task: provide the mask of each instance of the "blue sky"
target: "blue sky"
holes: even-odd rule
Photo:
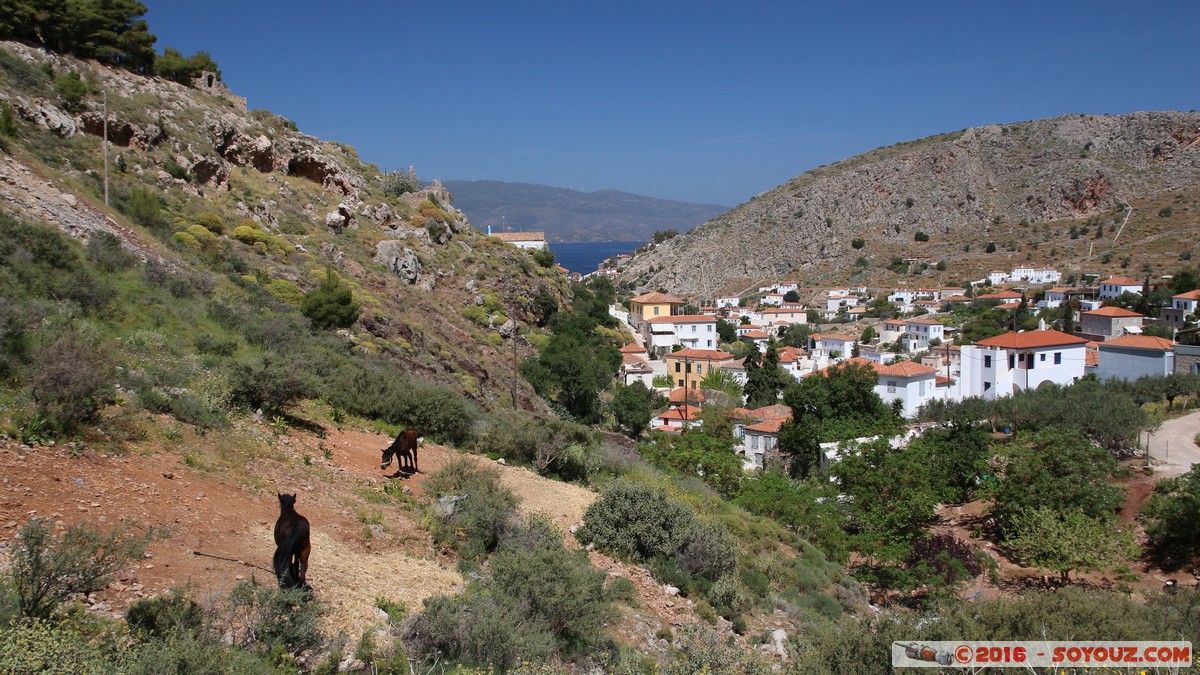
[[[390,171],[413,165],[423,179],[487,179],[555,185],[589,192],[609,188],[653,197],[734,206],[814,167],[893,143],[990,123],[1008,123],[1072,113],[1108,114],[1199,107],[1200,30],[1195,1],[823,2],[581,2],[447,2],[144,0],[158,47],[208,51],[221,66],[224,80],[254,108],[264,108],[294,120],[305,133],[353,145],[363,159]]]

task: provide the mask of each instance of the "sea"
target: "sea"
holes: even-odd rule
[[[572,272],[586,274],[596,271],[600,263],[607,258],[623,253],[630,254],[644,243],[639,241],[619,242],[550,243],[549,247],[554,252],[557,263]]]

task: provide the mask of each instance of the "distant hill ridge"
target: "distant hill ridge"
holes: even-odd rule
[[[855,262],[867,262],[874,271],[892,255],[953,255],[953,249],[935,246],[940,242],[980,242],[1021,236],[1018,225],[1087,218],[1119,208],[1122,203],[1174,191],[1188,191],[1200,188],[1200,112],[1140,112],[1113,116],[1073,115],[1013,124],[994,124],[886,147],[807,172],[634,259],[621,277],[641,288],[669,288],[673,292],[706,297],[773,278],[846,280],[855,270]],[[920,232],[934,240],[925,247],[913,243]]]
[[[454,206],[468,215],[475,226],[485,230],[490,225],[495,232],[503,228],[515,231],[544,231],[549,242],[649,241],[655,231],[672,229],[684,232],[726,211],[729,207],[707,204],[696,204],[646,197],[609,189],[588,193],[568,189],[528,183],[513,183],[491,180],[472,181],[450,180],[442,184],[454,195]]]

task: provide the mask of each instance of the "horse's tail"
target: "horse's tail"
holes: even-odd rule
[[[281,587],[286,587],[291,583],[290,574],[291,549],[284,545],[279,545],[276,550],[273,559],[273,566],[275,574]]]

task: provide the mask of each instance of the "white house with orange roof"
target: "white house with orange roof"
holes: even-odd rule
[[[888,319],[883,321],[878,330],[879,341],[881,344],[892,343],[902,339],[905,333],[906,321],[903,319]]]
[[[1190,320],[1194,322],[1200,315],[1200,289],[1173,295],[1170,307],[1163,307],[1160,313],[1161,317],[1170,328],[1177,328],[1181,327]]]
[[[652,426],[652,430],[670,433],[681,433],[685,428],[694,427],[700,424],[698,417],[699,407],[688,406],[672,407],[658,416]]]
[[[1053,330],[1004,333],[961,348],[960,376],[956,397],[980,396],[991,399],[1010,395],[1017,391],[1037,388],[1047,383],[1065,386],[1075,382],[1085,374],[1087,339]]]
[[[945,326],[933,316],[924,315],[905,320],[905,330],[903,338],[903,349],[909,353],[927,350],[930,346],[931,341],[936,340],[939,344],[945,340]]]
[[[749,330],[739,330],[738,333],[740,341],[753,345],[762,353],[766,352],[771,336],[757,327]]]
[[[760,311],[761,320],[764,328],[769,329],[782,325],[803,324],[807,323],[807,311],[802,307],[797,308],[795,307],[786,308],[781,307],[777,308],[767,308]]]
[[[913,417],[920,406],[936,398],[944,397],[946,390],[937,386],[937,369],[912,361],[902,361],[885,365],[862,357],[856,357],[830,367],[835,368],[845,367],[852,364],[869,368],[875,372],[877,380],[874,390],[884,402],[891,406],[897,400],[904,417]],[[825,369],[813,375],[819,376],[829,369]]]
[[[828,334],[810,334],[809,339],[809,353],[811,357],[819,362],[838,361],[850,358],[857,340],[853,336]]]
[[[1143,287],[1142,282],[1126,276],[1114,276],[1101,282],[1098,296],[1100,300],[1119,298],[1123,293],[1127,292],[1140,295]]]
[[[1124,335],[1098,344],[1098,363],[1096,371],[1097,376],[1103,380],[1116,379],[1132,381],[1145,376],[1161,377],[1174,372],[1175,362],[1174,344],[1169,340],[1158,337],[1142,335]]]
[[[1037,307],[1043,309],[1047,308],[1052,309],[1060,307],[1068,298],[1068,293],[1074,289],[1067,287],[1053,287],[1045,290],[1043,299],[1037,303]]]
[[[683,299],[667,294],[654,291],[642,294],[630,299],[630,308],[629,317],[631,326],[635,329],[641,331],[644,323],[650,319],[678,314],[681,307],[686,304]]]
[[[715,303],[716,306],[721,309],[732,308],[738,307],[740,303],[740,296],[724,296],[716,298]]]
[[[751,410],[740,408],[734,409],[734,435],[738,439],[734,449],[736,453],[744,457],[744,466],[746,470],[763,469],[765,456],[777,450],[779,431],[783,423],[792,418],[792,411],[787,405],[775,404]]]
[[[846,289],[836,289],[837,293],[830,291],[826,298],[826,306],[823,316],[827,319],[832,319],[837,317],[840,311],[846,310],[858,306],[860,299],[858,296],[847,293],[843,294],[839,292]]]
[[[1033,284],[1039,284],[1056,283],[1061,279],[1061,275],[1056,269],[1052,268],[1014,267],[1009,276],[1009,282],[1026,281]]]
[[[489,236],[494,237],[523,249],[534,249],[543,250],[547,248],[544,232],[537,231],[525,232],[504,232],[492,233],[489,226]]]
[[[813,362],[809,357],[807,351],[798,347],[790,346],[782,346],[777,349],[780,367],[797,379],[813,370]]]
[[[762,305],[767,305],[780,306],[784,301],[785,293],[775,292],[769,292],[760,296],[759,303]]]

